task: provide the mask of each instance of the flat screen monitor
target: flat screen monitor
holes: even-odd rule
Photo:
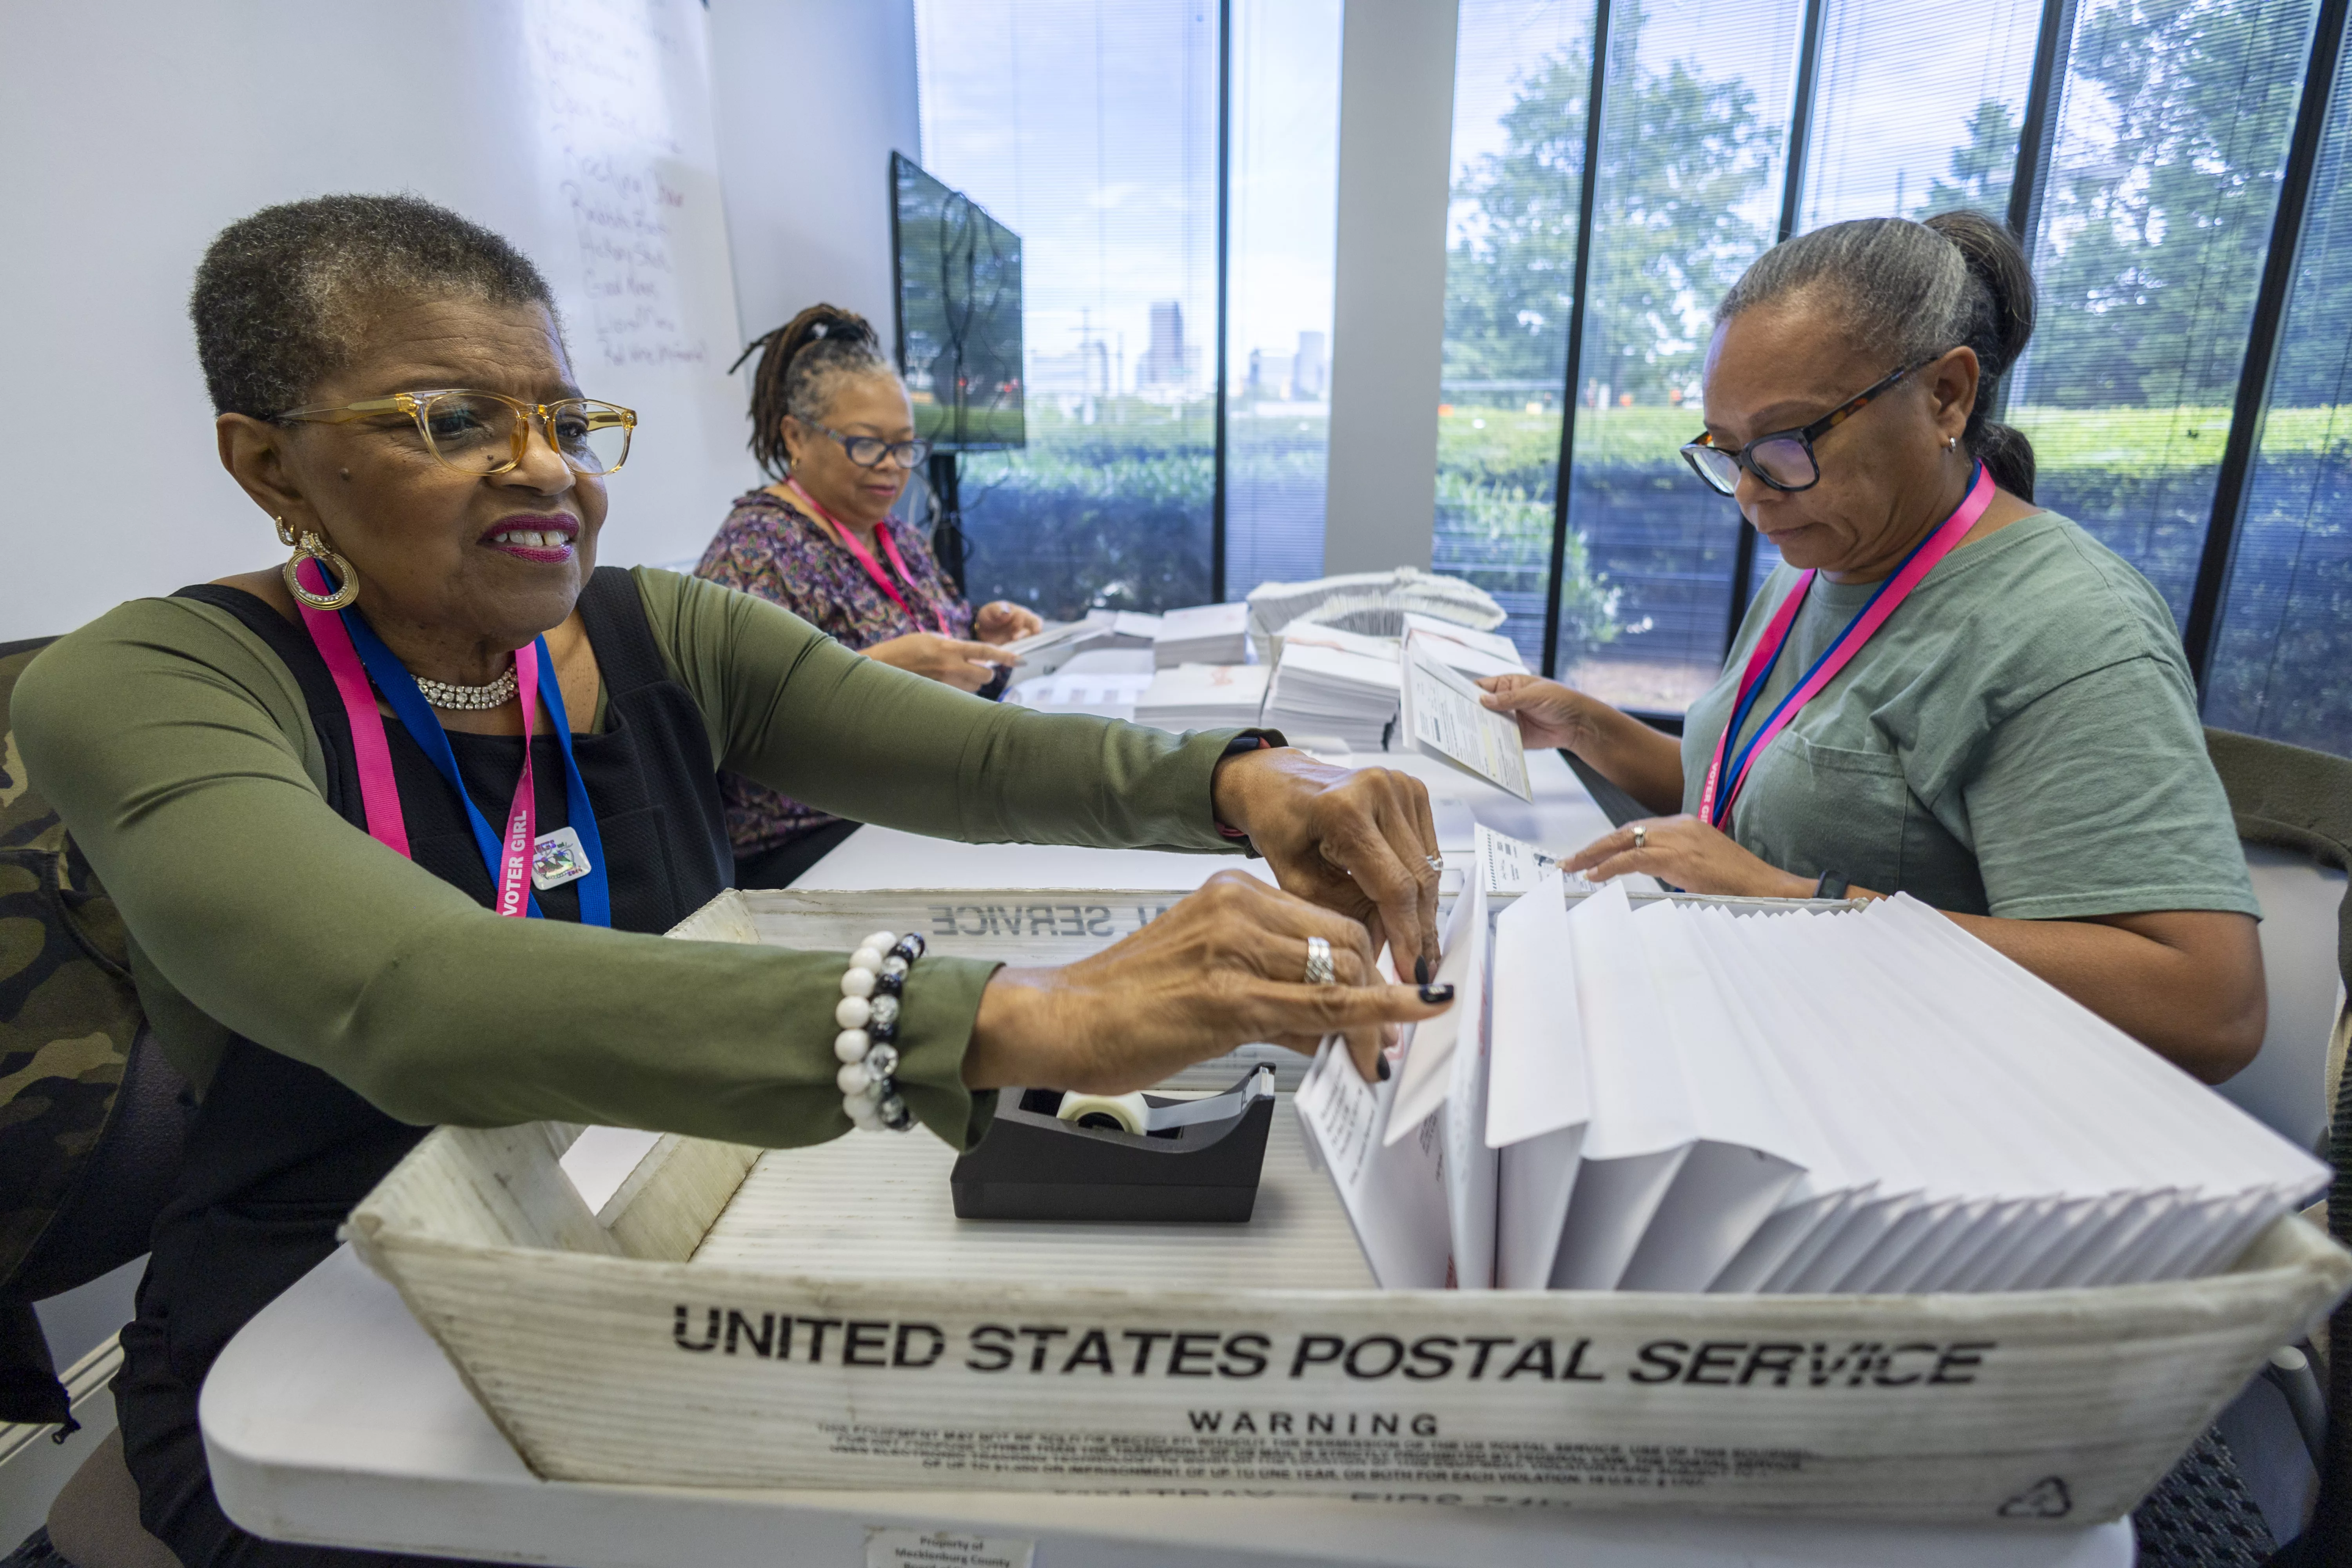
[[[913,162],[894,152],[890,157],[898,359],[913,400],[916,429],[942,451],[992,450],[1024,446],[1021,239],[971,200],[927,174]]]

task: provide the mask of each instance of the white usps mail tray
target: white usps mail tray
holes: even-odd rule
[[[685,1487],[988,1489],[1439,1500],[1472,1505],[1740,1510],[1892,1521],[2081,1524],[2128,1511],[2277,1347],[2299,1336],[2352,1285],[2352,1256],[2298,1218],[2273,1224],[2224,1272],[2179,1282],[2028,1293],[1850,1297],[1376,1289],[1328,1179],[1309,1166],[1287,1107],[1276,1119],[1255,1219],[1244,1226],[1108,1226],[956,1221],[947,1176],[955,1153],[927,1135],[853,1134],[818,1148],[771,1151],[664,1136],[600,1211],[591,1212],[558,1163],[576,1129],[551,1124],[433,1131],[351,1215],[348,1236],[406,1301],[534,1471],[548,1479]],[[924,931],[936,952],[1055,963],[1105,945],[1172,901],[1167,892],[730,892],[678,927],[678,937],[843,948],[878,926]]]

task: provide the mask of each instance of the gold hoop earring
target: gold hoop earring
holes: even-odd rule
[[[323,611],[338,611],[355,602],[359,593],[356,571],[350,563],[320,540],[317,534],[302,532],[293,556],[283,566],[282,574],[289,590],[300,604]],[[326,595],[315,595],[301,584],[298,569],[305,559],[318,559],[339,584],[334,592]]]
[[[281,543],[289,547],[294,546],[297,542],[297,535],[282,516],[273,516],[278,536]]]

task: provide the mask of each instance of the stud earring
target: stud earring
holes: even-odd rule
[[[1956,436],[1948,438],[1947,444],[1948,451],[1957,451],[1958,439]]]
[[[355,601],[359,593],[356,571],[346,559],[323,542],[317,533],[306,531],[300,535],[294,552],[282,568],[282,576],[290,593],[302,605],[323,611],[339,611]],[[317,559],[337,584],[331,593],[322,595],[311,592],[300,581],[299,568],[306,559]],[[281,532],[289,532],[280,520]]]

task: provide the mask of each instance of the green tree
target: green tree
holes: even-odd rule
[[[2307,8],[2300,0],[2106,0],[2079,30],[2069,69],[2104,95],[2113,142],[2098,158],[2074,158],[2045,193],[2042,229],[2052,241],[2041,269],[2045,307],[2036,342],[2032,402],[2070,407],[2228,403],[2233,395],[2276,200],[2297,95]]]
[[[1762,227],[1741,215],[1766,183],[1780,132],[1760,122],[1755,92],[1738,79],[1710,80],[1690,61],[1651,69],[1639,59],[1644,14],[1637,3],[1613,10],[1583,365],[1589,379],[1650,402],[1694,375],[1706,311],[1768,239]],[[1505,150],[1482,158],[1454,190],[1460,238],[1448,265],[1447,376],[1475,379],[1557,378],[1563,374],[1567,320],[1571,304],[1591,66],[1590,44],[1571,45],[1541,59],[1521,81],[1514,105],[1502,117]]]
[[[1972,208],[2006,220],[2019,147],[2021,125],[2007,105],[1999,100],[1986,99],[1979,103],[1968,122],[1969,142],[1954,149],[1949,157],[1949,180],[1940,176],[1931,181],[1926,198],[1909,215],[1919,218],[1958,208]]]

